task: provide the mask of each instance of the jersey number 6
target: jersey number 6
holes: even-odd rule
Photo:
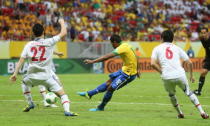
[[[33,47],[31,48],[31,52],[33,52],[32,61],[43,61],[47,59],[45,57],[44,59],[45,51],[45,47],[43,46],[39,46],[41,47]],[[36,56],[38,51],[41,51],[41,54],[39,58]]]
[[[165,54],[167,59],[172,59],[173,57],[173,53],[170,49],[170,47],[167,47],[166,50]]]

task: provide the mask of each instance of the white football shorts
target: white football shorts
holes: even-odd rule
[[[59,79],[56,74],[52,74],[52,75],[49,79],[45,80],[41,80],[30,78],[29,76],[25,75],[23,79],[23,83],[27,85],[32,87],[36,86],[41,85],[45,86],[48,90],[49,88],[49,91],[56,92],[60,91],[63,87],[62,86],[59,80]]]
[[[175,79],[170,79],[164,80],[163,78],[163,81],[165,89],[169,94],[170,95],[175,95],[176,91],[176,86],[178,86],[184,91],[186,95],[189,95],[190,94],[190,90],[187,78],[185,77],[187,76],[183,76]]]

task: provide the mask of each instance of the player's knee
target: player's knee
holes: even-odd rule
[[[26,87],[26,86],[23,82],[21,85],[22,88]]]
[[[209,70],[203,69],[201,73],[201,76],[204,77],[207,75],[208,71]]]
[[[106,83],[107,87],[108,86],[112,83],[112,80],[108,80]]]
[[[200,73],[202,74],[199,76],[204,77],[207,75],[205,73]]]
[[[62,97],[60,96],[65,95],[65,92],[62,88],[61,90],[54,92],[57,96]]]
[[[112,89],[114,88],[110,85],[107,89],[108,91],[113,92],[116,90],[114,89]]]
[[[25,84],[24,83],[21,85],[23,92],[27,92],[30,91],[30,87],[29,87]]]

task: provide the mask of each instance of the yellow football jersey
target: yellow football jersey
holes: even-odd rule
[[[121,45],[116,48],[113,52],[115,54],[120,56],[123,61],[122,71],[128,75],[133,75],[137,74],[137,59],[131,45],[130,45],[127,43],[122,43]]]

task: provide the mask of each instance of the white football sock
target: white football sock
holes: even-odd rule
[[[202,106],[201,106],[197,97],[195,94],[190,95],[189,97],[191,101],[195,106],[196,108],[197,106],[197,110],[198,109],[200,113],[204,113],[204,110],[202,108]]]
[[[22,86],[22,90],[25,97],[29,105],[32,105],[33,104],[33,100],[32,99],[30,87],[24,84],[20,85]]]
[[[46,98],[46,88],[42,85],[37,86],[39,87],[40,94],[42,95],[44,101]]]
[[[70,102],[68,97],[65,93],[65,95],[62,95],[61,98],[61,102],[63,106],[65,112],[70,112]]]
[[[179,114],[183,114],[178,103],[175,95],[173,96],[171,96],[170,99],[172,104],[178,113]]]

